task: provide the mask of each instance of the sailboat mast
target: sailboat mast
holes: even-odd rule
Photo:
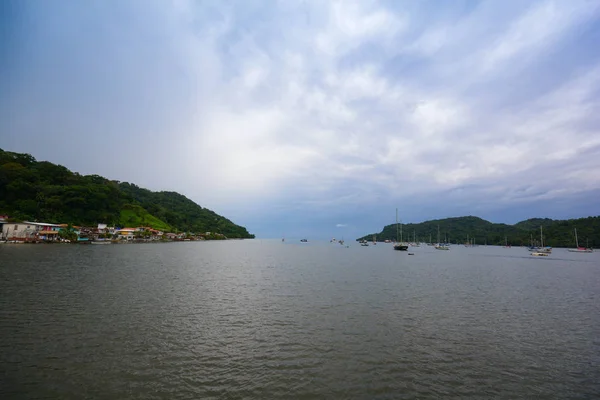
[[[530,235],[530,244],[532,248],[533,246],[533,239],[531,233]]]
[[[402,223],[400,223],[400,242],[403,242],[403,236],[402,227]]]
[[[576,247],[579,248],[578,241],[577,233],[576,228],[574,228],[576,241]]]
[[[540,226],[540,234],[541,246],[539,246],[543,248],[544,247],[543,244],[543,226]]]
[[[398,242],[398,210],[396,207],[396,229],[397,233],[396,238],[396,242]]]

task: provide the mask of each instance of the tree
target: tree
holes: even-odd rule
[[[60,229],[58,235],[61,239],[66,240],[73,242],[77,241],[78,237],[78,235],[73,228],[70,223],[66,228],[64,228]]]

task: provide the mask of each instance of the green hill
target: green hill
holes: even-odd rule
[[[516,223],[514,226],[518,228],[527,230],[538,229],[538,231],[541,225],[545,228],[552,225],[553,223],[558,222],[551,219],[545,218],[533,218],[527,220]]]
[[[32,155],[5,151],[0,148],[0,214],[6,214],[17,220],[35,220],[83,225],[94,225],[98,223],[105,223],[118,226],[138,226],[143,225],[166,231],[174,230],[199,233],[206,232],[222,233],[230,238],[254,238],[244,227],[240,226],[208,209],[202,207],[180,194],[173,192],[153,192],[139,187],[133,184],[116,182],[97,175],[82,175],[73,172],[62,166],[45,161],[38,162]]]
[[[532,239],[539,242],[540,232],[540,226],[543,226],[544,244],[555,247],[575,247],[574,227],[577,229],[580,245],[588,244],[592,247],[600,247],[600,217],[591,217],[569,220],[531,219],[512,225],[490,222],[474,216],[467,216],[427,221],[415,224],[402,224],[403,240],[412,241],[415,234],[418,241],[437,242],[437,233],[439,228],[441,241],[447,240],[451,243],[466,243],[468,237],[475,240],[476,244],[504,245],[506,236],[507,242],[512,245],[529,245]],[[375,234],[378,241],[395,240],[396,236],[396,223],[385,226],[381,232],[368,234],[356,240],[371,240]]]
[[[149,226],[162,231],[169,232],[173,230],[172,227],[163,221],[151,214],[142,207],[138,205],[127,204],[121,210],[119,223],[127,227]]]
[[[181,231],[202,232],[211,232],[220,233],[231,238],[241,238],[250,237],[245,228],[234,224],[234,223],[210,210],[199,206],[188,198],[176,192],[155,192],[127,183],[120,183],[119,186],[122,191],[134,199],[151,214],[168,224],[175,227]]]

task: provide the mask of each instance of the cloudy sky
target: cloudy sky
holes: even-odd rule
[[[84,174],[94,173],[156,190],[174,190],[248,228],[260,237],[356,237],[394,222],[396,206],[405,222],[474,214],[495,222],[513,223],[529,217],[569,218],[600,214],[600,0],[523,1],[519,0],[479,1],[179,1],[11,1],[0,1],[0,147],[57,163]]]

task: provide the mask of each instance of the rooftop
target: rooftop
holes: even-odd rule
[[[38,222],[33,222],[25,221],[21,223],[24,224],[25,224],[37,226],[45,226],[56,227],[60,227],[63,225],[57,224],[48,223]]]

